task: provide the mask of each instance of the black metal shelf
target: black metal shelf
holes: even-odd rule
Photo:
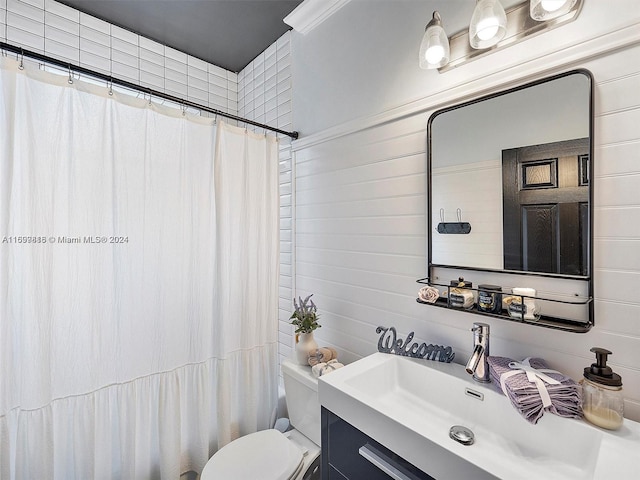
[[[545,315],[538,316],[534,319],[525,319],[524,315],[520,318],[513,317],[504,309],[499,313],[491,313],[478,310],[476,304],[469,308],[458,308],[449,306],[448,298],[440,297],[433,303],[427,302],[416,297],[416,301],[421,304],[426,305],[483,316],[501,319],[529,325],[533,325],[576,333],[587,333],[591,328],[593,324]],[[571,305],[585,305],[592,302],[592,298],[585,298],[575,301],[555,299],[551,299],[542,297],[531,297],[523,295],[516,296],[527,298],[533,298],[537,300],[561,303]],[[443,287],[448,289],[456,286],[429,282],[428,277],[415,281],[418,283],[435,287]],[[464,289],[477,292],[478,288],[464,287]]]

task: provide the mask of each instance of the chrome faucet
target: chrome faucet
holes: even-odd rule
[[[486,383],[491,381],[490,379],[489,368],[487,358],[490,355],[489,350],[489,333],[490,325],[483,323],[474,323],[471,330],[474,334],[474,347],[473,352],[466,365],[466,371],[470,374],[472,374],[474,381]]]

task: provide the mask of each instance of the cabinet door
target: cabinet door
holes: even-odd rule
[[[388,449],[328,410],[322,408],[322,480],[387,480],[391,479],[400,480],[432,480],[434,479]]]

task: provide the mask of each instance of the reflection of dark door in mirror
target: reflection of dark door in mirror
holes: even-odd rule
[[[502,150],[504,265],[505,269],[573,275],[588,275],[589,190],[588,165],[589,138],[580,139]]]

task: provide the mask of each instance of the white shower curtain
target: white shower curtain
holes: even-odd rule
[[[67,78],[37,70],[20,70],[15,61],[4,58],[0,67],[0,398],[0,479],[178,479],[183,472],[199,471],[218,448],[241,435],[267,427],[277,400],[278,218],[278,150],[275,138],[246,133],[244,129],[182,115],[180,111],[123,95],[109,95],[107,88],[77,81],[70,85]]]

